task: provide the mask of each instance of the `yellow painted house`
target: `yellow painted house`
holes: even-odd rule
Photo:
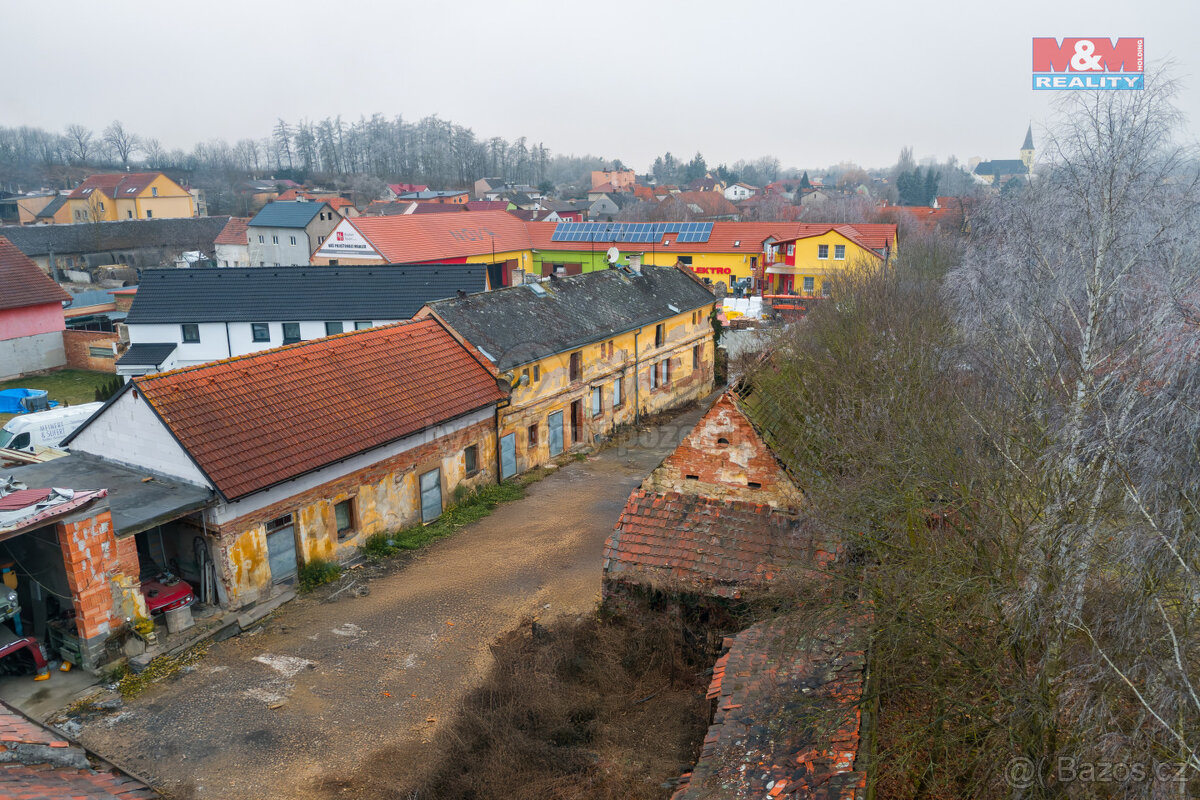
[[[67,200],[70,210],[70,220],[75,223],[137,219],[194,217],[195,205],[192,195],[181,186],[160,172],[143,173],[113,173],[92,175],[69,194]]]
[[[798,235],[777,239],[773,237],[764,242],[764,267],[763,292],[769,294],[794,294],[806,297],[826,296],[830,287],[829,278],[836,273],[867,266],[890,263],[896,256],[894,233],[895,225],[854,226],[838,225],[819,232],[803,232]],[[877,231],[871,229],[880,229],[878,241],[872,241],[868,238]],[[872,244],[884,244],[881,249]],[[869,228],[864,234],[861,228]]]
[[[499,406],[497,429],[502,479],[542,464],[566,452],[596,444],[622,426],[708,395],[714,384],[713,331],[709,317],[716,301],[711,291],[686,270],[674,267],[647,267],[640,270],[626,268],[559,278],[430,303],[417,316],[435,316],[494,364],[503,381],[512,387],[510,398]]]

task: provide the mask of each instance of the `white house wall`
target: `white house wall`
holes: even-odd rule
[[[172,357],[172,365],[163,369],[194,365],[255,352],[283,345],[283,321],[270,321],[265,319],[271,339],[265,342],[254,342],[252,322],[200,323],[200,343],[182,344],[182,330],[179,324],[127,324],[130,343],[177,343],[177,348]],[[299,321],[301,341],[305,341],[325,337],[326,320],[314,321]],[[327,320],[342,323],[343,332],[353,331],[357,322],[368,322],[373,327],[392,323],[400,320]],[[290,323],[298,320],[285,320]]]
[[[127,390],[76,436],[69,446],[70,451],[90,454],[112,461],[174,477],[187,482],[211,488],[211,485],[136,390]]]

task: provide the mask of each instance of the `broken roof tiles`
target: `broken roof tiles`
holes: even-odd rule
[[[740,598],[744,592],[773,580],[788,564],[799,562],[819,568],[831,562],[834,555],[815,545],[811,530],[798,519],[778,512],[764,504],[668,492],[660,493],[636,489],[631,495],[604,549],[604,581],[616,581],[670,591],[693,592],[728,598]]]
[[[807,800],[856,800],[865,794],[866,772],[859,758],[867,617],[851,615],[849,623],[841,623],[817,633],[793,630],[807,621],[781,621],[757,624],[724,641],[728,650],[715,664],[707,697],[716,700],[716,709],[697,764],[682,780],[671,800],[706,800],[713,798],[803,798]]]

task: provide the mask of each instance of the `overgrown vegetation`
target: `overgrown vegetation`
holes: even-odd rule
[[[320,558],[313,558],[299,567],[298,576],[298,585],[301,591],[308,592],[318,587],[332,582],[338,579],[342,572],[342,566],[336,562]]]
[[[535,470],[516,479],[482,487],[473,492],[456,494],[456,502],[446,508],[436,520],[427,524],[420,524],[395,532],[383,532],[372,535],[360,547],[360,551],[368,560],[376,562],[405,551],[418,549],[431,542],[449,535],[459,529],[487,516],[501,503],[519,499],[524,496],[525,487],[545,473]]]
[[[750,411],[807,492],[811,513],[853,545],[859,590],[875,609],[873,677],[878,691],[877,797],[899,798],[1188,797],[1200,782],[1200,634],[1200,531],[1198,527],[1200,427],[1193,402],[1200,379],[1196,294],[1200,265],[1192,240],[1200,227],[1200,176],[1194,156],[1173,146],[1169,87],[1161,83],[1134,97],[1076,97],[1052,146],[1058,157],[1022,193],[998,196],[977,208],[965,242],[930,234],[904,240],[897,269],[839,279],[829,302],[781,339],[773,356],[750,371],[744,391]]]
[[[161,656],[152,660],[142,672],[136,673],[128,669],[118,669],[111,673],[116,679],[117,689],[124,698],[129,699],[143,692],[153,684],[166,679],[178,673],[184,668],[197,662],[204,657],[208,649],[208,643],[200,643],[176,656]]]
[[[670,786],[694,761],[707,726],[709,709],[704,692],[715,653],[698,648],[675,614],[660,612],[640,616],[636,622],[609,615],[563,618],[544,626],[528,622],[493,645],[494,665],[484,682],[464,700],[454,722],[440,730],[429,751],[434,754],[417,785],[403,785],[415,754],[386,750],[374,755],[350,778],[326,783],[330,796],[401,797],[423,800],[500,797],[535,800],[635,800],[666,797]]]

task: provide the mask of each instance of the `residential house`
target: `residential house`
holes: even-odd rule
[[[65,325],[63,304],[70,300],[70,295],[39,269],[37,265],[7,239],[0,236],[0,315],[0,379],[15,377],[30,372],[60,367],[66,364],[63,336]]]
[[[551,222],[582,222],[586,220],[590,203],[576,200],[577,201],[546,201],[542,204],[548,212],[542,221]]]
[[[85,282],[99,278],[121,275],[118,279],[136,282],[136,273],[132,268],[165,266],[174,263],[181,253],[192,251],[212,253],[215,240],[227,223],[228,216],[215,217],[127,220],[117,222],[20,226],[5,229],[3,234],[45,272],[72,270],[72,280]]]
[[[738,209],[718,191],[687,191],[667,195],[660,201],[658,213],[662,219],[713,221],[720,220],[737,221],[739,214]]]
[[[502,192],[506,183],[504,179],[499,177],[492,178],[480,178],[474,182],[474,189],[473,193],[476,200],[487,200],[486,195]],[[490,198],[494,200],[497,198]]]
[[[267,598],[278,585],[295,581],[299,564],[315,559],[342,560],[355,556],[367,537],[435,520],[457,492],[497,481],[496,407],[504,397],[490,364],[437,320],[428,318],[329,337],[155,375],[136,377],[66,441],[73,453],[139,467],[211,492],[214,500],[202,512],[203,535],[209,540],[221,604],[234,609]],[[191,542],[196,530],[164,534]]]
[[[225,226],[214,241],[213,257],[217,267],[245,267],[251,265],[249,249],[248,228],[249,218],[230,217]]]
[[[195,217],[195,205],[192,195],[184,188],[161,172],[113,173],[92,175],[72,191],[68,196],[72,222],[94,222],[138,219]]]
[[[592,171],[590,177],[590,184],[593,189],[608,184],[610,188],[605,191],[632,192],[637,183],[635,171],[615,169],[613,170],[604,170]]]
[[[34,224],[39,213],[58,197],[58,192],[42,192],[0,198],[0,224]]]
[[[759,193],[759,188],[747,184],[738,182],[732,184],[725,188],[723,193],[726,200],[735,203],[745,200]]]
[[[789,235],[771,236],[764,243],[763,263],[765,267],[762,283],[764,292],[775,294],[794,294],[806,297],[828,296],[830,288],[829,277],[838,272],[889,263],[895,256],[896,225],[892,224],[820,225],[809,224]]]
[[[611,195],[602,193],[598,194],[594,197],[589,193],[590,204],[587,210],[587,218],[590,220],[607,220],[611,221],[613,217],[620,213],[620,207]]]
[[[401,183],[392,183],[386,185],[382,195],[385,200],[393,201],[399,198],[402,194],[406,194],[414,192],[420,192],[428,190],[428,185],[421,184]]]
[[[473,211],[493,211],[497,210],[501,211],[510,210],[515,207],[506,200],[472,200],[465,204],[466,210]]]
[[[534,467],[571,450],[591,446],[620,427],[705,396],[712,390],[714,349],[710,314],[716,301],[711,291],[688,271],[667,266],[596,272],[430,303],[418,316],[434,316],[485,356],[513,389],[498,418],[502,479]]]
[[[143,271],[138,293],[125,320],[129,346],[116,364],[118,374],[130,377],[240,356],[274,347],[409,319],[428,302],[486,289],[486,265],[440,264],[418,266],[382,265],[359,267],[316,268],[311,266],[268,268],[233,268]]]
[[[311,255],[324,241],[343,217],[325,202],[277,201],[264,206],[248,223],[248,238],[249,258],[251,265],[263,266],[300,265],[307,264]]]
[[[434,203],[461,204],[467,203],[470,199],[469,193],[464,190],[427,190],[402,193],[396,199],[400,201],[414,201]]]
[[[68,201],[68,195],[60,193],[54,196],[50,202],[38,210],[32,224],[68,224],[72,222],[70,205]]]

